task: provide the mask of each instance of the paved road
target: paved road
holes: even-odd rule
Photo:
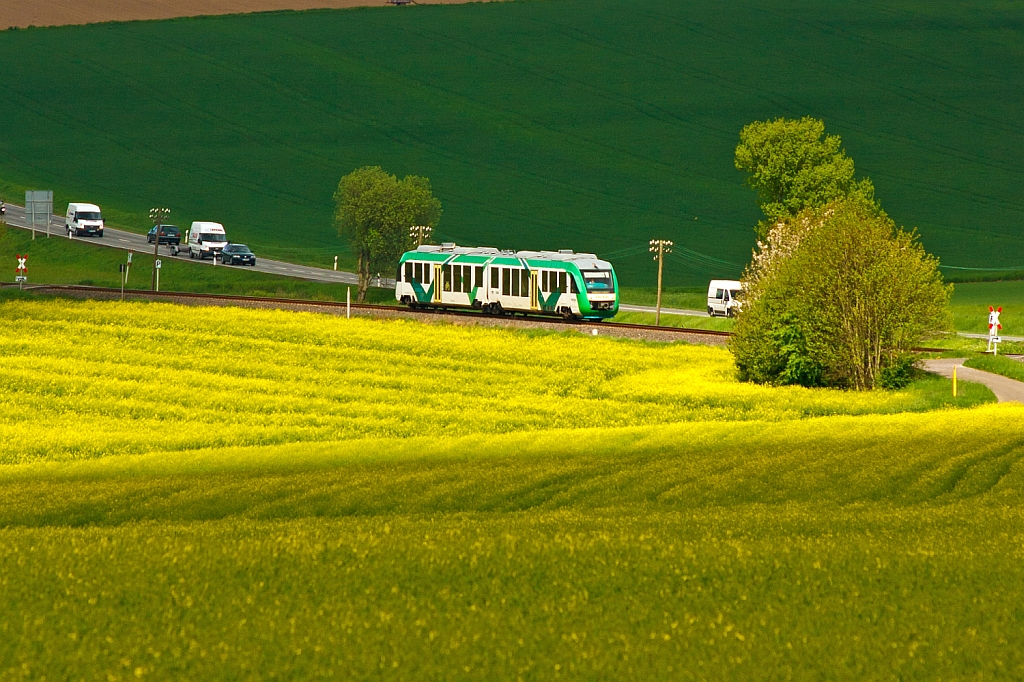
[[[336,271],[261,258],[257,255],[257,264],[254,269],[260,272],[328,283],[355,284],[359,281],[355,273]],[[154,246],[147,241],[147,236],[106,227],[103,238],[91,237],[76,237],[77,240],[107,247],[152,254]],[[29,229],[23,207],[7,204],[6,222],[9,226]],[[67,238],[64,217],[56,214],[51,220],[51,237]],[[160,247],[160,258],[189,260],[187,250],[178,256],[172,256],[169,246]],[[205,261],[195,260],[193,262],[214,266],[214,262],[210,260]]]
[[[927,371],[932,372],[948,378],[952,376],[953,367],[957,367],[957,375],[959,379],[984,384],[992,390],[999,402],[1015,401],[1024,403],[1024,382],[1017,381],[1003,376],[963,366],[964,358],[925,359],[920,365]]]
[[[664,314],[693,316],[704,317],[708,317],[707,311],[683,309],[679,309],[662,307],[661,312]],[[626,304],[620,304],[619,309],[626,312],[641,312],[654,314],[657,308],[653,306],[641,306]]]
[[[988,334],[974,333],[958,332],[958,335],[963,337],[986,340],[989,338]],[[1003,341],[1008,341],[1017,342],[1024,341],[1024,337],[1018,336],[1007,336],[1001,334],[1000,337]]]

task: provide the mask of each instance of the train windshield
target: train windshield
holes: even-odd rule
[[[611,271],[583,271],[582,273],[588,293],[614,293],[614,285]]]

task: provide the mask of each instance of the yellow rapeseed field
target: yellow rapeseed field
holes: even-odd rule
[[[785,420],[824,415],[921,410],[935,405],[921,390],[869,394],[755,386],[735,381],[731,357],[725,350],[685,345],[653,345],[577,335],[527,334],[508,331],[267,311],[130,303],[9,301],[0,305],[0,463],[55,461],[200,448],[428,435],[438,437],[559,429],[636,426],[691,421]]]
[[[1024,676],[1024,549],[1023,406],[991,404],[988,391],[972,385],[954,402],[944,379],[922,379],[905,391],[863,394],[739,384],[728,353],[720,349],[553,334],[235,309],[17,299],[0,307],[0,622],[0,679],[404,680],[706,680],[1019,679]]]

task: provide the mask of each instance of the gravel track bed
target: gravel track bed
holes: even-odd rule
[[[392,310],[352,308],[352,316],[382,319],[402,318],[433,324],[447,324],[469,326],[503,327],[514,329],[540,329],[558,332],[570,331],[590,335],[596,330],[598,336],[610,336],[648,341],[679,342],[720,346],[726,345],[729,337],[624,327],[611,323],[590,324],[550,322],[526,318],[499,318],[473,314],[455,314],[440,312],[413,312],[397,306]],[[341,316],[345,314],[345,307],[304,302],[289,303],[277,301],[242,301],[231,299],[206,298],[198,299],[187,296],[169,296],[161,296],[157,301],[186,306],[227,306],[262,309],[289,310],[299,312],[309,312]],[[49,295],[92,300],[120,300],[120,294],[111,292],[93,292],[33,287],[31,291]],[[123,298],[127,301],[153,301],[147,296],[126,292]]]

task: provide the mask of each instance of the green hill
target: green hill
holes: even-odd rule
[[[683,2],[676,0],[556,0],[525,2],[268,14],[9,31],[0,34],[3,94],[0,115],[0,171],[10,199],[24,186],[53,188],[59,200],[95,200],[120,222],[141,227],[151,204],[171,205],[177,221],[216,220],[267,255],[324,264],[341,248],[330,226],[331,194],[341,175],[360,165],[379,164],[394,173],[428,175],[446,208],[439,235],[456,241],[520,248],[569,247],[596,251],[614,260],[627,284],[650,284],[654,274],[644,244],[657,235],[680,245],[666,278],[676,285],[737,273],[749,254],[758,209],[731,160],[739,129],[751,120],[807,114],[822,118],[877,187],[882,204],[901,224],[920,227],[926,245],[952,266],[1013,268],[1024,263],[1021,155],[1024,72],[1024,25],[1019,7],[1002,3]]]

